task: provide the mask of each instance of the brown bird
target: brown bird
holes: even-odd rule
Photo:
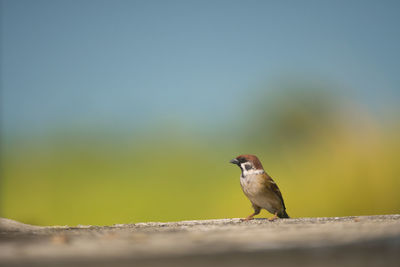
[[[254,213],[245,218],[244,221],[252,220],[254,216],[260,213],[262,208],[275,215],[269,220],[275,220],[277,217],[282,218],[289,218],[287,213],[282,195],[278,187],[271,177],[265,172],[261,163],[255,155],[241,155],[233,159],[229,162],[239,166],[242,172],[240,177],[240,181],[243,192],[251,202],[254,210]]]

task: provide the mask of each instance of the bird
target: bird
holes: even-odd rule
[[[282,195],[277,185],[274,181],[265,171],[258,157],[254,155],[245,154],[236,157],[229,162],[236,165],[241,169],[240,183],[243,191],[252,204],[254,211],[251,215],[241,220],[247,221],[252,220],[254,216],[259,214],[262,208],[273,214],[273,218],[268,219],[272,221],[278,218],[290,218],[286,211],[286,209]]]

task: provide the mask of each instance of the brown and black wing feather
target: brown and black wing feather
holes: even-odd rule
[[[284,201],[281,193],[279,188],[274,181],[269,175],[266,175],[271,189],[279,198],[281,200],[283,208],[283,210],[282,212],[277,214],[279,218],[290,218],[286,212],[286,209]]]

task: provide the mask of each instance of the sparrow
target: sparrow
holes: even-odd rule
[[[261,209],[265,209],[266,210],[274,215],[270,220],[274,220],[278,218],[289,218],[287,213],[282,195],[278,187],[271,177],[265,172],[259,159],[254,155],[240,155],[229,162],[239,166],[241,170],[240,183],[243,191],[252,204],[254,212],[243,220],[247,221],[252,220],[254,216],[260,213]]]

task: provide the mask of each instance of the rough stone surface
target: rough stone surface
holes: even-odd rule
[[[265,219],[258,219],[248,222],[243,222],[239,219],[228,219],[158,223],[119,224],[111,226],[42,227],[23,224],[12,220],[0,218],[0,265],[5,266],[132,266],[161,266],[257,266],[269,264],[280,266],[400,266],[400,215],[381,215],[374,216],[282,219],[271,222]]]

